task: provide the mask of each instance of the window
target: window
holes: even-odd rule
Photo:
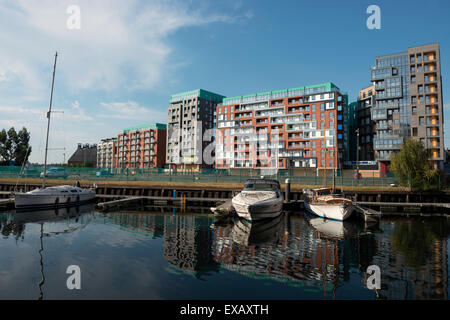
[[[415,115],[417,114],[417,108],[418,107],[414,106],[412,108],[412,114]]]
[[[320,108],[321,111],[324,111],[325,109],[325,104],[323,103],[321,103]]]
[[[419,125],[424,125],[425,124],[424,119],[424,117],[419,117]]]
[[[416,77],[415,76],[411,76],[411,83],[415,83],[416,81]]]

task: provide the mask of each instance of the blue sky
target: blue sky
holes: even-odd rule
[[[253,1],[235,0],[213,1],[138,1],[102,0],[92,1],[70,0],[52,1],[0,0],[0,128],[27,126],[31,132],[33,151],[30,161],[42,161],[44,152],[45,114],[48,104],[54,51],[59,51],[54,99],[54,110],[63,110],[65,114],[55,113],[51,129],[50,148],[66,148],[66,161],[79,143],[97,143],[100,139],[117,135],[123,128],[153,122],[166,122],[166,111],[170,94],[201,88],[229,96],[300,86],[331,81],[355,99],[359,90],[370,84],[369,69],[373,64],[375,56],[406,51],[408,47],[436,42],[440,42],[444,97],[446,147],[450,145],[450,89],[448,80],[450,55],[450,1],[428,0],[425,8],[422,1],[366,1],[362,0],[342,1]],[[381,30],[369,30],[366,26],[367,6],[377,4],[381,10]],[[80,30],[67,29],[68,9],[71,4],[80,7]],[[62,150],[51,150],[49,162],[62,162],[64,158]]]

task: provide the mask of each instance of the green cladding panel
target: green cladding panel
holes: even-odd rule
[[[335,90],[340,91],[340,90],[337,86],[330,82],[326,82],[328,83],[324,83],[312,85],[293,88],[278,90],[269,91],[257,93],[238,96],[224,98],[221,104],[225,105],[229,102],[234,100],[252,97],[256,97],[268,95],[273,96],[281,95],[288,96],[290,92],[297,91],[308,92],[316,88],[321,90],[317,92],[312,92],[312,94],[318,93],[325,92],[330,92]],[[311,94],[311,93],[304,93],[307,94]]]

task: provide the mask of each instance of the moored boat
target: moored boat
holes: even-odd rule
[[[232,199],[232,203],[238,216],[249,221],[273,218],[279,216],[282,212],[284,199],[281,190],[279,182],[277,180],[267,179],[248,179],[246,182],[243,190]]]
[[[55,56],[52,82],[49,109],[47,115],[47,128],[44,163],[44,169],[42,173],[42,187],[29,192],[19,192],[15,193],[15,205],[16,209],[36,209],[77,205],[92,201],[95,197],[95,191],[91,189],[86,189],[64,185],[65,186],[58,186],[46,187],[46,178],[49,176],[47,170],[47,158],[50,123],[52,108],[53,93],[57,58],[58,54],[56,52]]]
[[[15,193],[15,205],[16,209],[40,208],[64,207],[78,205],[92,201],[96,195],[94,191],[90,189],[86,189],[66,185],[62,186],[48,187],[46,188],[38,189],[25,193]]]
[[[354,210],[353,202],[349,199],[333,194],[331,188],[318,188],[316,189],[304,189],[303,192],[305,195],[305,199],[304,203],[305,209],[311,213],[323,218],[336,220],[343,221],[349,218]]]

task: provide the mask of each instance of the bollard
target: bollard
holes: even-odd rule
[[[290,201],[290,180],[288,177],[285,181],[285,203],[289,203]]]

